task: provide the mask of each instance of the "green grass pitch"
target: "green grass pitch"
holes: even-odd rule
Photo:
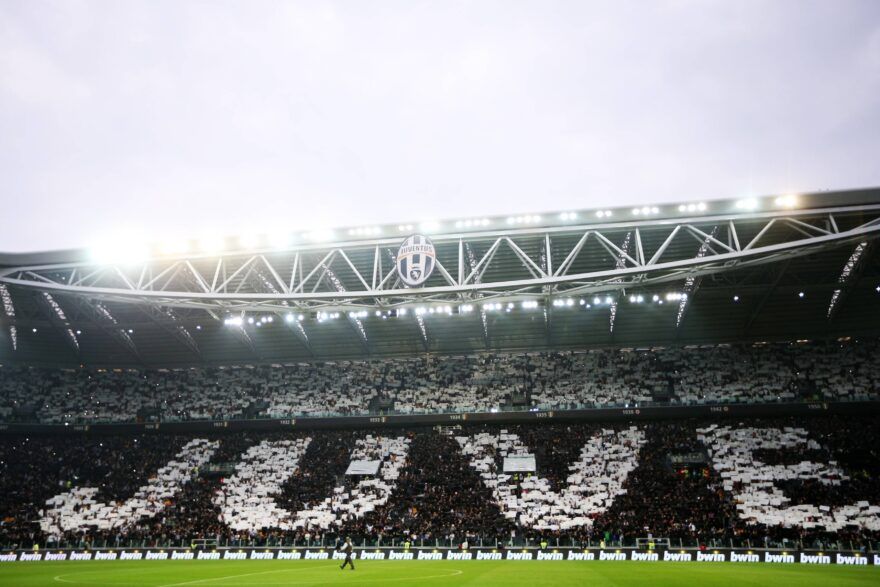
[[[880,567],[860,567],[727,563],[688,563],[591,561],[356,561],[356,571],[342,570],[332,561],[155,561],[113,562],[47,562],[3,564],[0,568],[0,585],[22,587],[47,585],[93,587],[109,586],[132,587],[328,586],[332,585],[451,586],[548,587],[589,585],[619,587],[634,585],[683,585],[705,587],[728,585],[822,587],[843,586],[880,585]]]

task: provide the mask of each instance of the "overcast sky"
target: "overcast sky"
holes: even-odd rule
[[[462,217],[880,185],[880,1],[694,1],[524,2],[378,1],[318,2],[70,1],[0,0],[0,251],[29,251],[85,246],[118,234],[166,237]]]

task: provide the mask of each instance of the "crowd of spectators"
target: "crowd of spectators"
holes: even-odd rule
[[[658,404],[688,404],[742,402],[834,401],[876,398],[880,387],[880,345],[876,340],[799,343],[784,343],[526,353],[489,353],[471,356],[435,356],[295,364],[151,370],[48,369],[4,366],[0,369],[0,421],[37,421],[45,423],[74,423],[232,419],[262,417],[276,418],[333,415],[361,415],[391,411],[404,414],[541,408],[560,409]]]
[[[0,437],[0,546],[64,543],[75,545],[187,545],[204,539],[221,545],[331,543],[337,535],[350,535],[358,542],[452,544],[521,544],[525,541],[570,544],[632,544],[638,538],[669,538],[674,544],[827,546],[834,543],[859,544],[880,539],[880,427],[873,418],[816,417],[802,418],[597,424],[464,425],[451,429],[427,428],[372,430],[213,433],[194,436],[154,434],[98,436]],[[197,438],[214,447],[210,462],[192,468],[184,485],[164,499],[162,510],[122,527],[79,527],[54,538],[40,528],[54,498],[77,488],[97,487],[101,502],[121,504],[155,481],[156,473]],[[274,504],[302,522],[305,511],[330,512],[330,523],[305,523],[259,527],[238,525],[220,497],[233,477],[243,471],[248,451],[260,446],[305,448],[295,467],[271,493]],[[755,479],[735,479],[745,471],[787,466],[805,467],[817,473],[760,482],[760,488],[782,492],[784,506],[826,507],[836,512],[855,507],[859,515],[833,527],[793,517],[768,524],[772,517],[757,518],[742,507],[755,497],[742,487]],[[535,455],[536,471],[505,477],[506,497],[501,501],[490,479],[475,468],[476,456],[464,449],[477,438],[504,439],[503,445]],[[355,456],[392,460],[393,478],[386,478],[390,494],[370,508],[348,507],[359,493],[352,490],[369,486],[371,477],[344,475]],[[535,500],[532,492],[572,495],[572,486],[581,488],[570,514],[563,508],[553,510],[552,520],[535,512],[553,499]],[[737,449],[744,439],[758,439],[745,460]],[[764,436],[797,439],[787,444],[759,444]],[[738,455],[736,475],[730,477],[726,453]],[[591,486],[584,474],[611,480],[602,487]],[[500,448],[489,459],[500,467],[504,457]],[[368,444],[398,448],[369,453]],[[608,492],[608,499],[590,502],[599,490]],[[611,447],[607,459],[594,447]],[[832,473],[840,483],[825,483]],[[620,490],[611,491],[612,482],[620,482]],[[675,461],[677,455],[689,455],[686,461]]]

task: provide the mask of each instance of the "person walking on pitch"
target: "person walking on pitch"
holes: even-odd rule
[[[352,556],[353,548],[350,537],[347,537],[345,542],[342,546],[341,550],[345,553],[345,559],[343,563],[340,568],[344,570],[346,565],[350,565],[352,571],[355,569],[353,562]]]

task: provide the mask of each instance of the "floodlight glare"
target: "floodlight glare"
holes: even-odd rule
[[[216,253],[220,251],[224,248],[224,239],[215,235],[204,235],[199,239],[198,244],[200,251],[206,253]]]
[[[238,241],[241,248],[246,249],[252,249],[257,247],[260,241],[260,239],[258,235],[252,232],[248,232],[239,236]]]
[[[164,255],[170,255],[183,254],[189,252],[189,243],[183,239],[174,239],[161,243],[158,248],[160,253]]]
[[[303,237],[307,240],[315,242],[326,242],[331,241],[336,237],[333,231],[329,229],[325,229],[321,228],[304,234]]]
[[[796,196],[792,195],[784,195],[776,198],[774,202],[776,206],[787,208],[791,208],[797,206],[797,200]]]
[[[117,265],[136,264],[146,261],[149,257],[149,248],[144,244],[123,239],[116,241],[107,241],[96,246],[91,249],[90,254],[92,260],[100,264],[112,264]]]
[[[736,202],[736,208],[746,210],[754,210],[758,208],[759,203],[756,198],[747,198]]]

